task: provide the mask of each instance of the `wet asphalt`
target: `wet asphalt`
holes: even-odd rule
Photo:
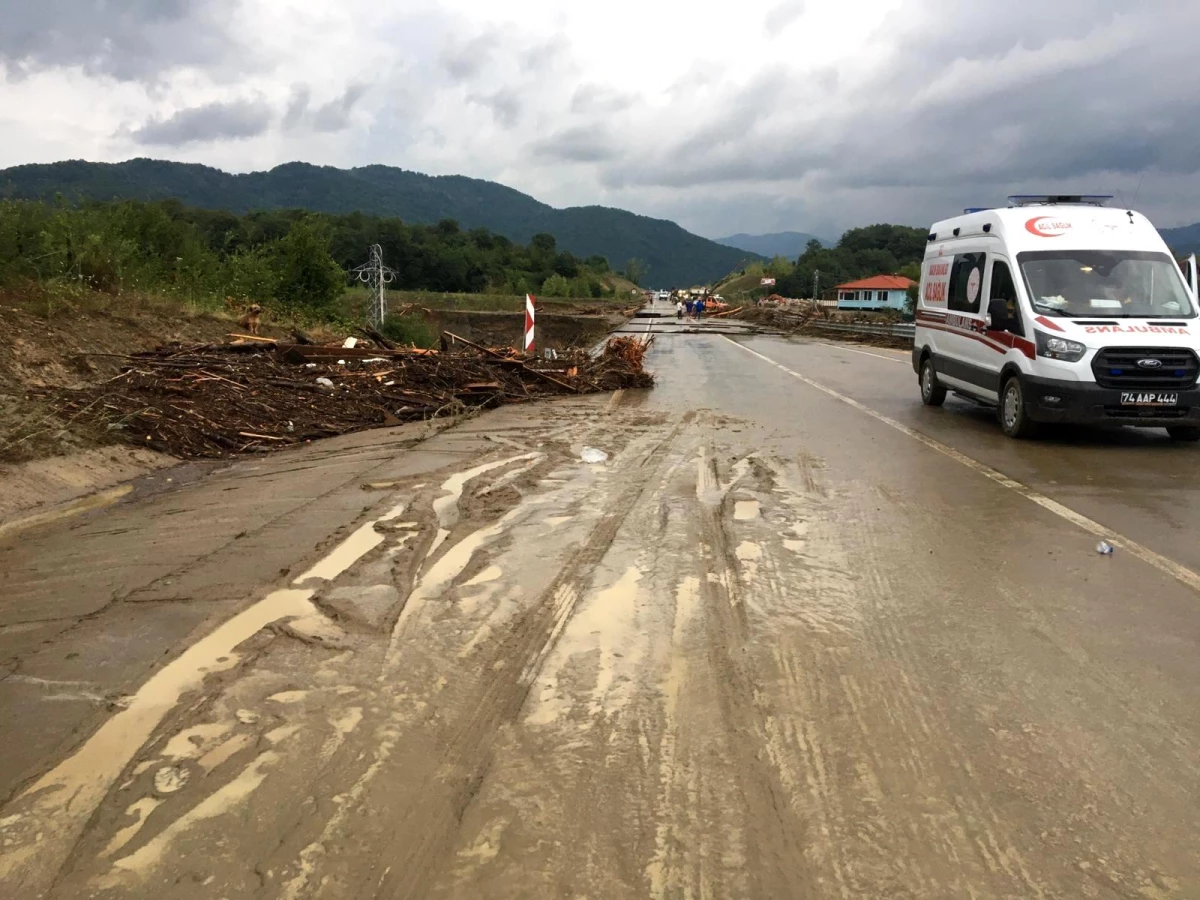
[[[270,487],[247,503],[294,496],[322,462],[339,463],[344,485],[314,517],[263,516],[264,572],[215,537],[239,526],[236,501],[237,467],[187,492],[142,498],[112,511],[131,538],[93,516],[76,534],[97,553],[126,553],[134,566],[152,523],[183,507],[201,529],[176,552],[213,563],[171,576],[172,590],[139,584],[108,612],[143,658],[173,659],[235,611],[255,612],[233,583],[242,568],[267,589],[269,567],[309,590],[282,598],[307,614],[279,622],[206,662],[213,671],[139,690],[158,665],[117,666],[103,693],[133,701],[58,719],[44,685],[25,682],[3,730],[39,734],[40,755],[11,754],[23,783],[57,766],[44,783],[0,808],[0,883],[34,896],[477,897],[1171,897],[1200,897],[1200,645],[1195,448],[1149,430],[1055,432],[1035,443],[1005,439],[990,412],[952,397],[942,409],[925,409],[904,352],[700,326],[657,328],[653,319],[627,327],[659,332],[647,362],[658,377],[654,390],[497,411],[430,440],[397,466],[382,434],[307,456],[304,467],[269,466]],[[37,651],[37,677],[86,695],[88,674],[55,646],[105,638],[105,617],[60,599]],[[38,570],[39,547],[65,561],[67,532],[48,528],[22,545],[26,586],[8,601],[23,628],[72,569]],[[78,746],[92,728],[136,714],[154,736]],[[113,783],[89,783],[87,762],[100,756]],[[585,445],[610,454],[601,467],[579,462]],[[1119,545],[1114,556],[1098,556],[1096,528]],[[306,581],[303,568],[322,558],[329,577]],[[59,638],[63,609],[78,616]],[[362,490],[386,474],[391,487]]]

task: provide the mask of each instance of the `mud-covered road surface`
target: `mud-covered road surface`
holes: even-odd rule
[[[8,799],[0,811],[0,896],[30,898],[1188,898],[1200,897],[1200,680],[1196,453],[1149,432],[1083,433],[1025,445],[1006,440],[986,414],[953,400],[941,411],[922,409],[905,355],[799,341],[700,333],[659,338],[651,357],[657,389],[493,412],[402,451],[382,431],[283,462],[242,463],[172,491],[140,495],[80,521],[22,535],[0,557],[15,575],[0,608],[9,654],[2,739],[38,749],[3,756]],[[90,595],[71,565],[94,568],[96,609],[44,586]],[[1119,545],[1112,558],[1095,554],[1097,528]],[[154,536],[183,514],[189,521],[158,545]],[[584,464],[583,447],[604,449],[607,463]],[[126,575],[104,575],[105,553]]]

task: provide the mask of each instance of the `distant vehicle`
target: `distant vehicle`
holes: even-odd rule
[[[932,226],[922,267],[912,359],[925,405],[941,406],[948,391],[996,408],[1003,433],[1016,438],[1032,436],[1040,423],[1107,424],[1164,427],[1174,441],[1200,441],[1200,323],[1194,274],[1189,285],[1154,225],[1137,212],[1103,206],[1106,196],[1014,196],[1005,209],[972,210]]]

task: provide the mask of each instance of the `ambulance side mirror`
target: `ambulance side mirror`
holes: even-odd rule
[[[1001,299],[992,299],[988,305],[986,326],[991,330],[1003,331],[1008,329],[1010,324],[1006,300]]]

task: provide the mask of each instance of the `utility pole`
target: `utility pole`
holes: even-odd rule
[[[819,269],[814,270],[813,295],[813,303],[819,305]]]
[[[381,328],[387,316],[386,286],[395,280],[396,273],[384,265],[382,249],[378,243],[370,247],[369,262],[356,268],[354,272],[360,281],[367,284],[370,292],[367,304],[366,318],[369,324],[376,329]]]

